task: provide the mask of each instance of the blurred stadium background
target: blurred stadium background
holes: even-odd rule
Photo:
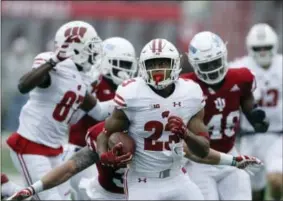
[[[2,126],[1,135],[2,139],[1,148],[1,169],[15,179],[17,183],[22,183],[11,162],[5,143],[6,137],[18,128],[18,118],[21,107],[27,101],[27,96],[21,95],[16,88],[19,77],[29,70],[34,56],[40,52],[53,50],[53,38],[56,31],[61,25],[70,20],[83,20],[92,24],[102,39],[114,36],[125,37],[135,45],[138,56],[143,45],[151,39],[158,37],[165,38],[174,43],[181,52],[185,53],[190,40],[194,34],[200,31],[209,30],[219,34],[224,40],[228,41],[229,60],[245,55],[245,37],[249,28],[255,23],[262,22],[269,23],[277,32],[282,40],[282,2],[278,0],[264,1],[134,1],[130,0],[126,1],[1,1],[1,10],[2,23],[1,30],[1,63],[2,67],[1,71],[2,89],[1,120]],[[183,60],[183,71],[192,71],[184,55]],[[280,52],[282,52],[282,43],[280,43]]]

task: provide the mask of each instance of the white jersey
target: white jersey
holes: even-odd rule
[[[54,148],[60,147],[64,142],[68,133],[68,124],[72,114],[76,111],[83,100],[87,90],[87,87],[80,72],[77,70],[75,65],[72,60],[68,59],[59,63],[54,69],[49,72],[51,79],[51,85],[46,88],[35,87],[29,94],[29,99],[21,110],[19,121],[19,127],[17,132],[24,137],[34,142]],[[40,54],[35,57],[32,68],[37,68],[48,60],[52,56],[52,52],[46,52]]]
[[[279,54],[274,57],[270,68],[266,70],[259,66],[252,58],[247,56],[242,58],[235,61],[230,64],[231,67],[240,67],[244,66],[248,68],[254,72],[256,79],[258,91],[260,91],[260,95],[258,103],[261,108],[266,112],[266,114],[270,121],[270,124],[268,132],[281,132],[283,129],[282,124],[283,126],[282,111],[282,76],[282,55]],[[255,131],[242,114],[243,117],[241,121],[241,127],[242,129],[250,132]]]
[[[130,166],[134,170],[138,172],[159,172],[167,169],[180,168],[183,155],[183,142],[175,135],[168,131],[166,125],[169,117],[173,115],[182,118],[186,124],[191,118],[191,117],[201,110],[205,104],[202,91],[198,84],[190,80],[179,79],[175,84],[175,90],[168,98],[164,98],[155,93],[146,83],[142,78],[136,78],[134,79],[126,80],[118,87],[114,101],[118,109],[122,109],[127,116],[130,122],[130,126],[128,132],[131,137],[135,140],[136,146],[136,150]]]

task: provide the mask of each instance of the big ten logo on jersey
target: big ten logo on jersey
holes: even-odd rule
[[[65,31],[64,36],[69,39],[65,42],[73,43],[72,42],[80,43],[81,42],[80,38],[83,38],[87,30],[87,28],[85,27],[72,27],[70,28],[69,28]],[[73,36],[75,37],[70,37]]]
[[[149,137],[145,138],[144,139],[144,150],[151,151],[158,151],[171,150],[169,146],[172,143],[178,143],[180,142],[180,138],[176,135],[172,134],[168,136],[168,140],[166,141],[161,141],[160,139],[163,133],[165,132],[169,132],[168,126],[167,122],[166,124],[163,124],[162,122],[154,120],[150,121],[148,121],[144,126],[144,131],[150,132],[152,133]],[[162,119],[166,119],[169,117],[170,111],[165,111],[160,114]]]
[[[70,120],[72,116],[79,106],[83,101],[84,100],[84,96],[80,95],[80,94],[70,90],[65,93],[60,101],[56,106],[53,112],[53,118],[58,121],[61,122],[65,121],[66,122],[68,123]],[[82,85],[78,85],[77,88],[77,92],[78,92],[82,89]],[[71,116],[70,114],[69,116],[71,110],[72,112]]]

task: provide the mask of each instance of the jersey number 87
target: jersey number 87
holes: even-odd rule
[[[67,91],[64,95],[60,102],[60,103],[57,104],[53,112],[53,118],[58,121],[60,122],[65,121],[74,103],[79,104],[83,102],[84,98],[83,96],[77,96],[77,94],[75,92],[71,91]],[[71,114],[70,118],[72,116]]]

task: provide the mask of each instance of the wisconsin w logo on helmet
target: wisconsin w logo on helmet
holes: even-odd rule
[[[70,43],[74,42],[79,43],[81,42],[81,39],[79,38],[83,38],[87,30],[87,28],[83,27],[70,27],[72,28],[68,28],[65,32],[64,35],[67,39],[68,37],[68,41],[65,42],[70,42]],[[75,37],[70,37],[73,36]]]

